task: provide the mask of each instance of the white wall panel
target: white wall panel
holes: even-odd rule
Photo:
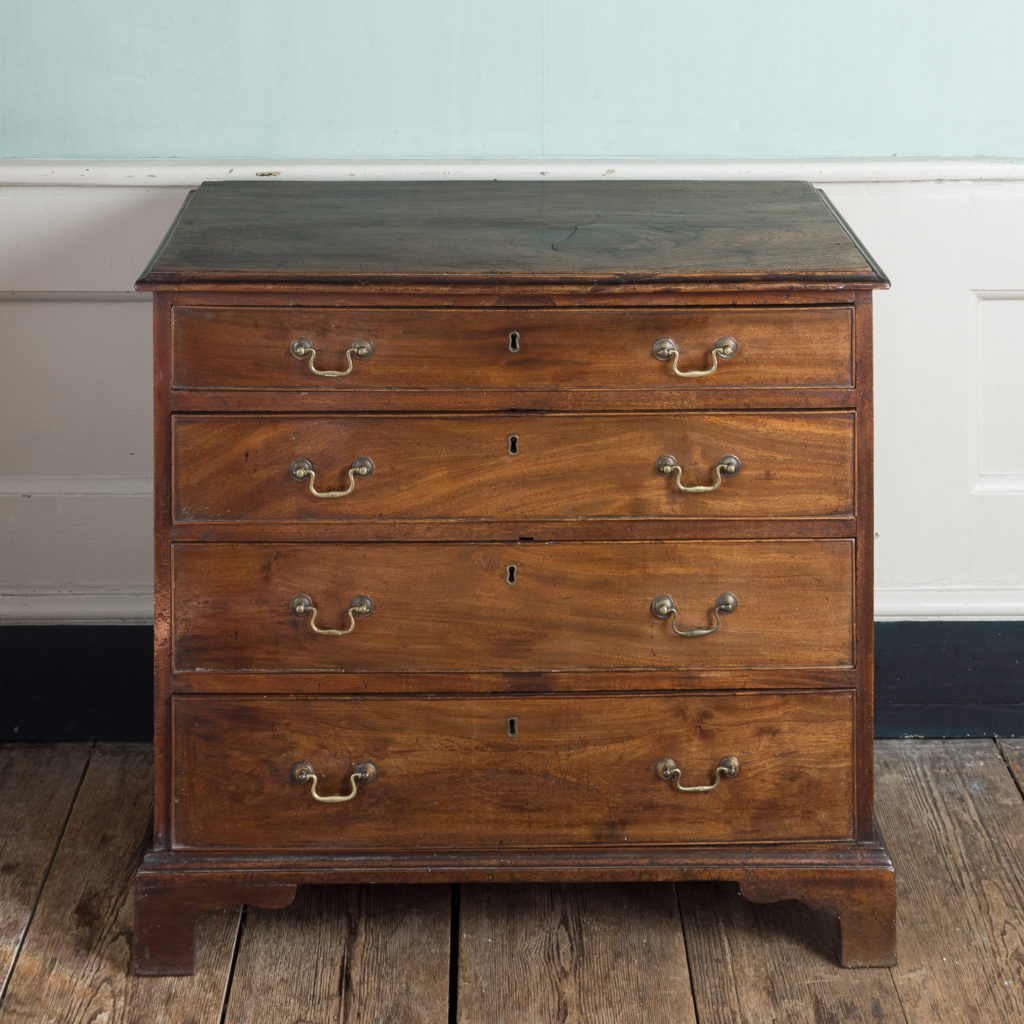
[[[70,300],[37,292],[31,300],[0,300],[0,336],[5,376],[0,384],[0,615],[0,622],[145,620],[152,615],[151,497],[152,493],[151,306],[128,295],[113,301],[105,291],[101,301]]]
[[[966,246],[971,183],[891,183],[828,186],[828,193],[891,279],[892,289],[875,296],[876,613],[878,617],[934,616],[943,596],[970,586],[969,495],[966,478],[969,438],[964,428],[967,396],[967,362],[972,300],[965,287],[968,258]]]
[[[97,186],[74,188],[44,185],[31,187],[17,186],[0,189],[0,292],[128,292],[170,225],[188,190],[183,188],[115,187]]]
[[[977,297],[976,319],[974,393],[976,415],[972,418],[975,461],[973,494],[1024,495],[1024,349],[1024,294],[988,293]]]
[[[148,478],[152,477],[151,384],[152,315],[150,301],[47,301],[45,294],[30,301],[0,301],[0,336],[3,340],[5,382],[0,385],[0,437],[0,492],[7,477],[111,477]]]
[[[1024,245],[1020,244],[1024,236],[1024,184],[1019,180],[1000,182],[974,182],[970,188],[970,214],[971,228],[967,241],[969,269],[968,285],[974,290],[1021,291],[1024,280]]]
[[[971,441],[970,460],[971,515],[969,537],[973,575],[1008,598],[1024,603],[1024,408],[1024,292],[985,292],[974,293],[976,301],[971,356],[971,392],[967,425]],[[1006,213],[1008,221],[1016,218],[1024,229],[1024,197],[1017,196]],[[985,270],[1001,283],[1009,282],[1001,268],[993,267],[990,252],[984,251]],[[1024,279],[1024,264],[1015,252],[1008,262],[1016,262]]]
[[[876,293],[876,611],[879,617],[1024,618],[1024,400],[1024,247],[1024,169],[1020,164],[826,161],[801,163],[681,162],[336,163],[251,165],[136,163],[80,165],[0,163],[0,346],[5,368],[0,393],[0,621],[145,621],[151,616],[150,521],[151,466],[149,304],[130,289],[169,225],[190,185],[207,178],[274,176],[297,178],[579,177],[804,178],[822,186],[893,281],[892,291]]]
[[[152,621],[152,513],[151,483],[142,494],[113,482],[106,494],[100,481],[74,478],[61,490],[45,478],[35,490],[0,494],[0,621],[10,623],[141,622]],[[92,492],[80,488],[91,485]]]

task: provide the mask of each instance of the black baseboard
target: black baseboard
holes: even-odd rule
[[[1024,621],[958,621],[913,621],[876,623],[875,663],[876,733],[878,737],[915,736],[935,737],[1024,736]]]
[[[0,626],[0,662],[4,681],[0,689],[0,742],[115,741],[146,741],[152,736],[152,627],[140,626],[46,626]],[[876,627],[876,735],[880,737],[913,736],[939,737],[1024,736],[1024,622],[881,622]]]
[[[4,681],[0,689],[0,742],[117,741],[151,740],[153,727],[153,630],[151,626],[7,626],[0,628],[0,660]]]

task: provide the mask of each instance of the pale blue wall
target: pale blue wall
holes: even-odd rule
[[[103,158],[758,157],[1024,156],[1024,2],[1017,0],[590,0],[80,0],[0,0],[0,157],[99,159]]]

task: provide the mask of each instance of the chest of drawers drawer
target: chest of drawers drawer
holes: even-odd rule
[[[173,426],[173,514],[176,522],[425,519],[545,519],[705,517],[851,517],[854,513],[854,413],[546,414],[433,416],[175,416]]]
[[[277,185],[261,188],[205,185],[193,195],[141,284],[156,291],[156,809],[153,850],[139,874],[137,965],[142,972],[188,969],[188,914],[242,900],[278,905],[297,882],[733,878],[761,898],[802,898],[841,910],[845,963],[891,960],[892,870],[873,823],[871,768],[871,291],[886,281],[838,218],[808,186],[657,183],[421,186]]]
[[[403,698],[179,698],[174,704],[175,793],[174,846],[376,850],[595,845],[849,839],[852,827],[852,696],[847,692],[779,697],[759,695]],[[659,764],[672,760],[683,787],[719,786],[710,793],[680,792]],[[318,802],[317,797],[354,795],[348,801]],[[734,766],[717,779],[716,766],[731,759]],[[301,767],[317,775],[313,790]],[[366,781],[350,778],[363,764]]]
[[[173,639],[177,670],[292,671],[315,670],[359,671],[521,671],[683,667],[734,668],[849,666],[853,663],[854,544],[849,540],[789,541],[582,542],[486,544],[178,544],[173,551]],[[667,598],[675,610],[664,616],[657,599]]]
[[[225,308],[191,307],[176,308],[173,321],[173,383],[178,388],[214,389],[441,390],[609,389],[624,385],[633,390],[713,386],[755,388],[852,387],[853,379],[851,308],[607,310],[426,310]]]

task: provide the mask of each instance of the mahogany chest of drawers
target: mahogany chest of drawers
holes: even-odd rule
[[[582,183],[208,183],[193,192],[139,286],[154,292],[156,448],[155,846],[138,873],[135,955],[139,973],[190,973],[196,915],[231,904],[286,906],[298,884],[343,882],[734,879],[753,900],[796,898],[839,911],[844,964],[889,964],[894,954],[894,874],[872,814],[871,297],[886,279],[819,192],[801,183],[586,182]]]

